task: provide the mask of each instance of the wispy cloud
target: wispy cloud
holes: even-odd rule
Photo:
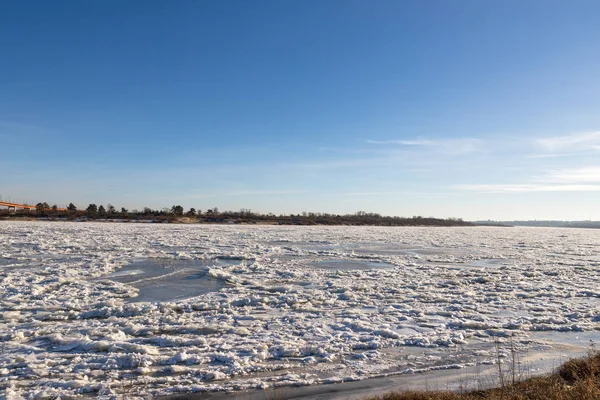
[[[564,157],[568,157],[582,154],[580,153],[545,153],[543,154],[534,154],[526,156],[524,157],[527,159],[548,159]]]
[[[575,133],[567,135],[536,139],[535,144],[542,150],[552,153],[560,152],[561,153],[567,153],[591,151],[600,151],[600,131],[595,132],[591,132]]]
[[[308,191],[296,190],[242,190],[240,191],[235,191],[224,193],[225,196],[258,196],[279,195],[283,195],[304,194]]]
[[[588,166],[590,167],[557,170],[549,171],[544,174],[532,177],[529,182],[524,183],[502,184],[470,184],[456,185],[452,187],[454,190],[484,192],[489,193],[507,193],[530,192],[593,192],[600,191],[600,166]]]
[[[367,197],[390,196],[416,195],[438,196],[446,196],[452,194],[448,192],[432,192],[410,191],[401,191],[387,192],[383,191],[381,192],[356,192],[344,193],[343,196],[356,197]]]
[[[378,145],[397,145],[406,147],[410,147],[426,149],[429,151],[450,155],[458,155],[468,153],[480,152],[483,151],[483,140],[475,138],[440,139],[429,139],[419,137],[419,138],[408,140],[367,140],[368,143]]]
[[[596,192],[600,191],[600,185],[586,185],[564,184],[474,184],[470,185],[456,185],[451,188],[461,191],[469,191],[487,193],[514,193],[537,192]]]
[[[542,177],[542,181],[568,183],[600,183],[600,166],[591,166],[593,167],[588,167],[576,169],[567,169],[550,172],[544,177]]]
[[[393,191],[366,191],[364,192],[350,192],[342,194],[345,196],[349,196],[353,197],[355,196],[359,197],[363,196],[367,197],[374,196],[394,196],[408,193],[407,192]]]

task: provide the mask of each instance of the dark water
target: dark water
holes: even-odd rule
[[[394,265],[383,262],[348,260],[325,260],[312,263],[310,266],[322,269],[339,270],[365,270],[387,268],[393,268]]]
[[[135,287],[139,290],[137,297],[131,298],[129,302],[157,302],[181,300],[220,290],[224,285],[223,281],[208,276],[209,266],[218,266],[237,265],[245,261],[237,258],[220,258],[213,260],[184,260],[162,259],[151,259],[136,261],[113,273],[100,278],[128,284]]]

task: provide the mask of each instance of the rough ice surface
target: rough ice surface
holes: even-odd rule
[[[225,391],[338,382],[492,363],[499,359],[493,343],[511,337],[511,344],[523,349],[548,332],[592,332],[600,330],[600,231],[571,229],[465,227],[461,228],[430,228],[233,226],[20,222],[0,223],[0,389],[9,398],[39,398],[91,394],[104,398],[144,398],[186,392]]]

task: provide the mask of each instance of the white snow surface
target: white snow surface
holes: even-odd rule
[[[50,398],[91,394],[100,398],[145,398],[184,392],[225,391],[349,381],[395,373],[410,373],[492,362],[498,356],[480,349],[471,357],[450,350],[494,341],[494,337],[513,337],[518,346],[527,344],[540,331],[600,331],[600,231],[575,229],[467,227],[456,228],[232,226],[25,222],[1,222],[0,227],[0,391],[7,398]],[[158,286],[179,272],[135,280],[143,271],[135,264],[145,260],[174,266],[194,262],[194,272],[202,271],[202,278],[219,281],[215,291],[167,301],[136,302],[139,288]],[[127,273],[120,270],[132,263],[137,267]],[[432,349],[429,353],[415,353],[410,349]],[[131,281],[116,280],[125,274]]]

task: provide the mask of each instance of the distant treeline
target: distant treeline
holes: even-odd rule
[[[474,223],[477,225],[504,226],[519,226],[542,227],[554,227],[577,228],[587,228],[600,229],[600,221],[593,221],[589,220],[585,221],[569,221],[547,220],[536,220],[520,221],[478,221]]]
[[[193,207],[186,211],[181,205],[175,205],[170,208],[155,210],[145,206],[142,210],[129,210],[125,208],[118,209],[110,204],[106,206],[93,204],[89,204],[86,209],[80,210],[72,203],[65,209],[39,202],[35,211],[18,210],[10,213],[6,210],[0,212],[5,218],[18,217],[32,217],[63,220],[106,220],[170,222],[225,223],[266,224],[299,225],[366,225],[389,226],[472,226],[472,223],[464,221],[460,218],[439,219],[439,218],[417,216],[409,217],[385,216],[375,213],[359,211],[354,214],[339,215],[335,214],[306,212],[288,215],[284,214],[276,215],[272,213],[264,214],[245,209],[238,211],[219,211],[217,207],[206,210],[197,210]]]

